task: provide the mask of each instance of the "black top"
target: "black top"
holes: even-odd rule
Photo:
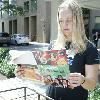
[[[80,74],[85,75],[85,67],[86,63],[87,65],[98,64],[99,64],[98,52],[96,48],[93,44],[89,42],[88,44],[87,42],[87,47],[85,51],[83,53],[79,53],[77,54],[73,57],[70,57],[69,55],[69,68],[71,73],[77,72],[78,73],[82,73]],[[65,88],[57,87],[50,86],[49,89],[52,89],[46,94],[55,100],[87,100],[88,96],[88,90],[85,89],[81,86],[79,86],[73,89],[67,88],[69,87]]]

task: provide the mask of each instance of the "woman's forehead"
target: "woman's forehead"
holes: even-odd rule
[[[62,17],[64,18],[65,16],[65,18],[70,17],[72,17],[72,13],[71,9],[67,8],[69,9],[63,8],[59,10],[59,18]]]

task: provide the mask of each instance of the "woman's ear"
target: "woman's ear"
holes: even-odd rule
[[[57,20],[60,25],[59,20],[59,12],[58,10],[57,16]]]
[[[57,14],[57,15],[59,19],[59,11]]]

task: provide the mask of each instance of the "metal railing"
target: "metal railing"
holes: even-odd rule
[[[26,87],[20,87],[18,88],[10,89],[8,90],[0,91],[0,95],[2,93],[11,92],[9,91],[14,91],[22,89],[24,93],[23,92],[24,95],[18,97],[12,98],[9,100],[20,100],[18,99],[25,100],[46,100],[46,99],[51,100],[55,100],[51,98],[42,94],[43,93],[40,93],[33,89]],[[34,92],[31,94],[27,94],[27,89],[31,90],[32,91]],[[0,96],[1,99],[2,97],[2,100],[8,100],[6,97],[5,99],[6,95],[5,97]],[[34,96],[35,94],[35,98],[29,99],[27,98],[33,95]],[[13,94],[12,93],[12,95],[13,95]],[[41,98],[42,96],[42,99]],[[43,98],[44,98],[44,99],[43,99]]]

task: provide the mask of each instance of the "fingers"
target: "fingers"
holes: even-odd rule
[[[18,68],[17,73],[19,77],[24,77],[24,72],[25,74],[23,66],[22,68]]]
[[[25,73],[25,67],[23,66],[17,66],[17,68],[15,70],[15,75],[20,78],[24,77]]]
[[[82,75],[79,73],[70,73],[69,77],[68,78],[69,83],[68,84],[73,87],[76,87],[81,85],[83,79],[83,75]]]

